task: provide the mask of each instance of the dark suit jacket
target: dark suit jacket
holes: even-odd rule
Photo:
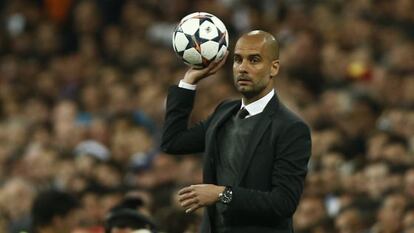
[[[307,171],[307,166],[311,151],[311,144],[310,131],[306,124],[297,116],[280,103],[276,94],[265,108],[249,140],[237,185],[233,187],[233,198],[224,213],[225,223],[229,228],[230,232],[245,233],[257,233],[266,232],[289,233],[293,232],[292,223],[292,216],[296,209],[302,192]],[[161,148],[167,153],[176,154],[182,154],[204,152],[203,161],[203,182],[212,184],[216,183],[216,159],[219,154],[217,132],[225,121],[239,110],[242,101],[222,102],[208,119],[188,129],[189,117],[193,107],[195,92],[174,86],[170,89],[167,100],[167,106],[165,123],[163,131]],[[204,217],[202,228],[202,233],[214,232],[210,225],[214,218],[214,205],[207,207],[207,213]]]

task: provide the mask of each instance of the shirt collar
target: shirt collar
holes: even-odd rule
[[[270,92],[263,97],[247,105],[244,104],[244,100],[242,98],[242,103],[240,109],[244,107],[249,113],[248,117],[261,113],[264,109],[265,107],[274,95],[275,93],[274,89],[273,88]]]

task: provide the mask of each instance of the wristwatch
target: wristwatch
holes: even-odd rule
[[[219,195],[219,201],[224,204],[229,204],[231,202],[232,198],[232,190],[230,186],[226,186],[224,190]]]

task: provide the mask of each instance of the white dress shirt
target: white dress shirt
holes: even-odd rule
[[[275,93],[274,89],[273,88],[270,92],[263,97],[247,105],[245,105],[244,101],[242,98],[242,103],[240,109],[244,107],[249,113],[250,114],[245,117],[247,118],[261,113],[274,95]]]

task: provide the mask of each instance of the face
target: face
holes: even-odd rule
[[[312,197],[307,197],[309,198],[305,198],[301,201],[295,214],[294,221],[295,228],[301,230],[306,229],[315,224],[321,221],[325,216],[326,215],[325,208],[321,199]]]
[[[235,47],[233,67],[234,84],[238,91],[248,100],[256,100],[267,94],[273,87],[272,77],[278,73],[279,61],[272,58],[268,43],[262,35],[246,35],[239,39]]]
[[[71,211],[66,215],[62,217],[56,217],[54,220],[54,224],[56,231],[57,232],[66,233],[70,233],[74,231],[78,226],[83,213],[80,209],[75,209]]]
[[[404,180],[405,193],[410,197],[414,198],[414,169],[410,169],[410,170],[406,172]]]
[[[353,210],[348,210],[336,218],[335,225],[338,230],[339,233],[353,233],[360,232],[362,229],[359,221],[359,217],[357,212]]]
[[[389,171],[387,166],[383,164],[374,164],[367,167],[364,172],[365,172],[365,179],[367,182],[365,188],[368,193],[371,197],[377,198],[381,196],[388,187],[388,183],[389,174],[388,176]]]
[[[384,229],[387,229],[386,233],[387,232],[400,232],[403,222],[401,221],[403,218],[404,210],[406,207],[407,201],[405,197],[401,194],[392,194],[385,199],[384,198],[383,204],[378,213],[378,221],[380,221]]]

